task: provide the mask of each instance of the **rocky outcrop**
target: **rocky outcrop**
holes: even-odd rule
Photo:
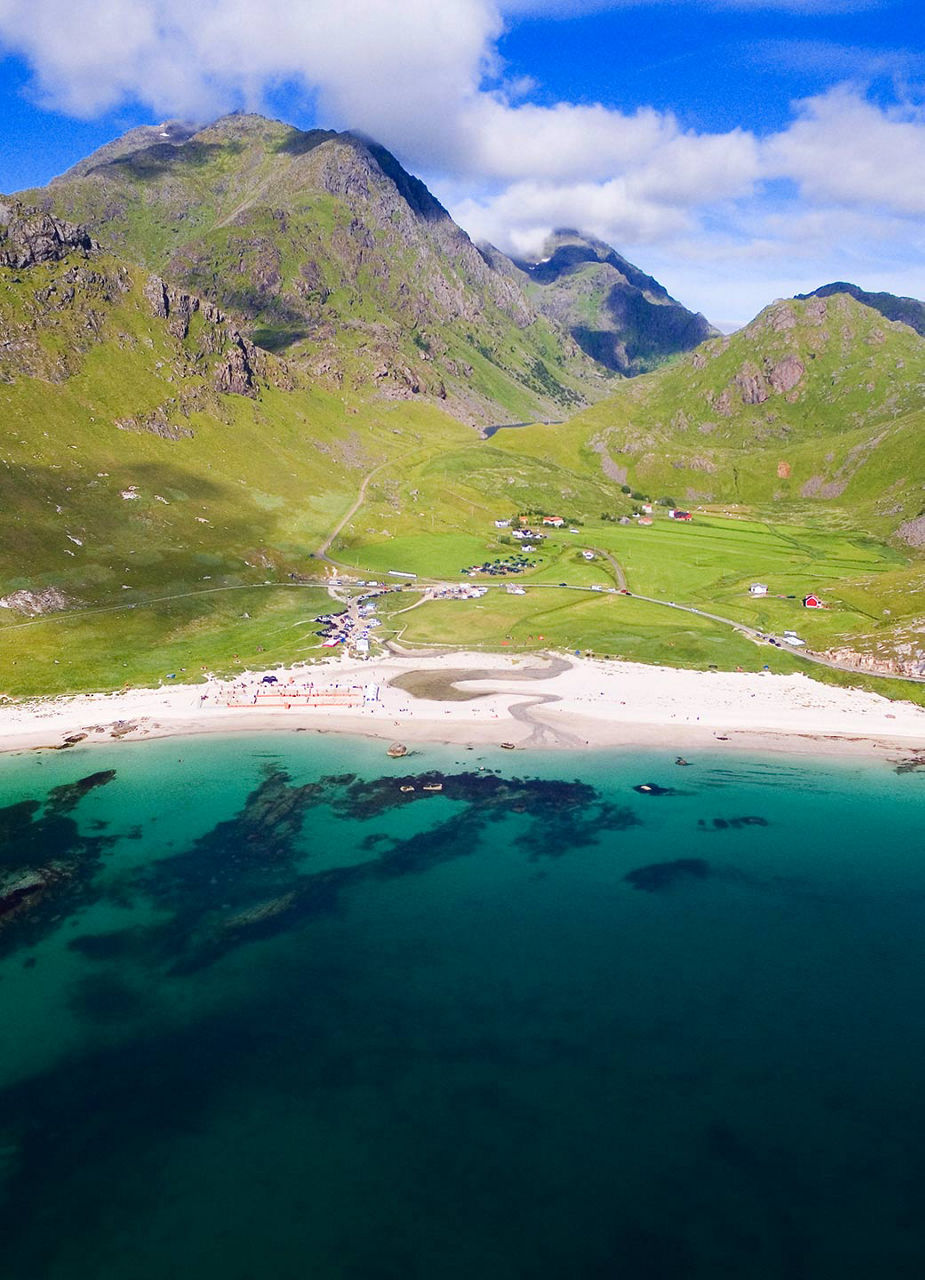
[[[185,438],[193,438],[194,432],[187,426],[178,425],[169,415],[167,406],[161,406],[147,414],[136,417],[129,417],[116,420],[114,424],[119,430],[127,431],[146,432],[164,439],[175,441]]]
[[[36,591],[20,590],[0,598],[0,607],[12,610],[30,617],[63,611],[74,607],[75,602],[55,587],[49,587]]]
[[[920,549],[925,547],[925,513],[914,519],[909,520],[901,524],[896,531],[896,536],[908,546]]]
[[[232,345],[215,374],[214,382],[218,392],[254,397],[257,391],[255,366],[257,361],[256,350],[252,343],[243,337],[236,331],[232,330],[229,335]]]
[[[805,366],[802,360],[793,353],[776,362],[765,360],[763,369],[752,361],[746,361],[735,375],[733,382],[743,404],[751,406],[763,404],[774,394],[785,394],[792,391],[800,382],[805,372]],[[726,399],[724,408],[717,399],[715,406],[720,413],[728,414],[731,408],[727,390],[723,394]]]
[[[762,372],[752,362],[746,362],[735,376],[734,381],[739,392],[742,403],[746,405],[755,405],[763,403],[768,399],[769,395],[768,383]]]
[[[906,656],[900,655],[889,657],[868,653],[861,653],[846,647],[840,647],[824,651],[820,656],[856,671],[889,676],[907,676],[919,677],[925,674],[925,653],[917,651]]]
[[[200,309],[202,304],[199,298],[169,286],[159,276],[151,276],[145,284],[143,292],[155,315],[168,321],[168,329],[176,339],[183,340],[188,336],[191,317]],[[209,308],[208,318],[214,323],[223,323],[226,317],[215,308]]]
[[[802,378],[805,372],[805,366],[802,360],[796,355],[788,355],[784,359],[770,367],[768,371],[768,381],[773,391],[779,394],[786,393],[795,388]]]
[[[253,396],[257,394],[257,374],[260,361],[256,347],[235,328],[220,309],[192,295],[168,285],[158,276],[152,275],[145,284],[143,294],[155,315],[166,320],[169,332],[181,342],[188,337],[192,316],[200,312],[207,325],[199,344],[201,354],[219,354],[220,360],[213,379],[216,389],[222,393]],[[132,419],[118,424],[122,429],[151,431],[170,440],[193,434],[189,429],[175,427],[168,423],[160,410],[140,421]]]
[[[99,247],[84,227],[59,219],[48,213],[25,207],[17,201],[0,201],[0,266],[17,269],[26,269],[43,262],[60,261],[75,251],[87,256]]]

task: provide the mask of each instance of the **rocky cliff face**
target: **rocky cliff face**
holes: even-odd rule
[[[43,262],[58,261],[75,252],[86,257],[98,248],[85,228],[55,217],[49,213],[24,206],[18,201],[0,199],[0,265],[17,269],[26,269]]]
[[[24,376],[62,384],[80,371],[88,350],[114,340],[123,345],[136,343],[125,331],[111,332],[115,312],[139,290],[145,309],[177,344],[175,377],[181,379],[211,369],[211,384],[218,393],[256,396],[260,379],[271,377],[268,360],[220,308],[151,274],[141,283],[132,267],[103,252],[84,228],[14,201],[0,205],[0,382],[12,382]],[[161,407],[117,423],[125,429],[143,429],[176,439],[190,431],[170,425]],[[191,394],[184,390],[173,402],[184,408]],[[283,383],[289,381],[278,362],[273,364]],[[195,317],[196,335],[189,334]]]

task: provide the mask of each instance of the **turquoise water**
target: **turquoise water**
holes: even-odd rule
[[[392,762],[379,744],[299,734],[250,739],[188,740],[28,754],[0,759],[0,1275],[6,1280],[458,1280],[803,1278],[920,1277],[925,1271],[925,847],[925,773],[871,764],[696,755],[685,769],[669,753],[506,753],[434,747]],[[652,782],[668,794],[633,791]]]

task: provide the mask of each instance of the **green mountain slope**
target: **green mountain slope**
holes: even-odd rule
[[[792,300],[773,304],[735,336],[713,339],[670,366],[621,385],[611,398],[575,416],[565,428],[538,430],[510,447],[533,449],[556,458],[583,456],[587,465],[652,496],[667,496],[682,504],[746,503],[839,505],[866,527],[915,540],[915,522],[922,514],[925,467],[921,444],[925,398],[925,341],[905,325],[893,324],[845,294],[826,299]]]
[[[425,189],[380,148],[347,135],[303,134],[258,118],[234,116],[207,129],[136,130],[38,194],[42,209],[0,200],[0,693],[55,692],[319,653],[313,618],[331,607],[320,547],[363,580],[394,570],[452,579],[468,566],[508,560],[520,547],[503,523],[518,513],[559,513],[567,523],[531,553],[527,596],[507,597],[499,580],[491,599],[468,610],[441,600],[404,616],[400,601],[383,611],[394,633],[413,639],[527,647],[549,643],[669,662],[793,666],[794,658],[763,650],[708,618],[711,612],[767,629],[794,624],[800,590],[821,588],[838,606],[808,622],[810,644],[916,660],[922,570],[913,553],[925,543],[922,447],[925,339],[844,293],[773,304],[740,334],[715,338],[638,379],[605,375],[564,331],[585,285],[588,322],[604,327],[597,280],[620,275],[654,313],[684,320],[658,285],[601,247],[561,242],[537,278],[471,243]],[[711,510],[687,528],[663,519],[647,531],[628,520],[635,493]],[[470,423],[554,416],[612,389],[561,426],[533,426],[480,439]],[[751,574],[774,581],[776,604],[748,603]],[[678,621],[657,600],[686,599],[705,612]],[[602,592],[626,575],[646,601]],[[564,308],[561,317],[539,314],[542,290]]]
[[[233,115],[193,134],[181,127],[152,142],[151,130],[134,131],[42,190],[24,193],[23,199],[90,227],[105,246],[242,317],[254,342],[270,351],[284,351],[330,390],[368,388],[384,399],[428,398],[445,403],[461,420],[485,423],[508,417],[556,416],[601,394],[602,371],[584,356],[572,338],[533,307],[513,280],[490,264],[419,181],[409,176],[386,150],[348,134],[299,130],[255,116]]]
[[[585,508],[607,505],[607,484],[553,464],[511,466],[505,455],[484,447],[473,430],[423,399],[391,403],[342,386],[334,391],[306,373],[303,364],[256,348],[223,310],[96,246],[84,228],[23,209],[11,200],[0,208],[0,555],[0,693],[45,692],[155,679],[169,669],[227,668],[233,657],[252,662],[320,652],[312,618],[332,607],[323,586],[330,568],[313,556],[363,493],[363,510],[338,543],[334,553],[373,572],[405,566],[455,574],[461,563],[485,554],[484,527],[515,504],[553,503],[566,490]]]

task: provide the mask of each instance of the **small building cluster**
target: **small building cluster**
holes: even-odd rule
[[[486,594],[488,588],[484,586],[461,584],[451,584],[434,589],[430,597],[434,599],[460,599],[467,600],[480,598]]]
[[[523,554],[515,554],[505,559],[497,558],[491,561],[486,561],[481,564],[461,568],[460,573],[466,576],[471,577],[481,574],[494,577],[499,577],[523,573],[526,569],[534,567],[534,562],[530,560]]]

